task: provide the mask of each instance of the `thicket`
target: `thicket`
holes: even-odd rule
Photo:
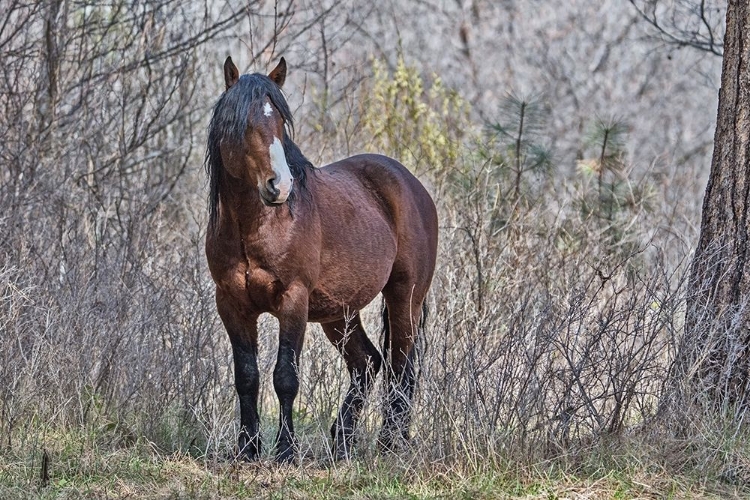
[[[374,58],[358,82],[331,105],[329,91],[311,92],[321,113],[297,116],[298,143],[314,157],[319,143],[328,145],[327,158],[369,149],[397,157],[418,174],[434,195],[441,220],[439,264],[429,299],[431,313],[420,359],[420,384],[414,410],[414,463],[476,468],[494,463],[566,457],[582,461],[585,454],[637,432],[678,438],[707,451],[693,456],[697,462],[716,460],[744,478],[744,428],[703,412],[675,420],[663,403],[681,381],[670,375],[682,337],[689,246],[682,221],[661,191],[667,168],[633,163],[626,147],[629,124],[608,118],[608,109],[588,118],[576,166],[565,165],[556,155],[547,122],[551,104],[541,95],[508,95],[480,117],[459,90],[449,89],[437,75],[423,75],[402,56],[393,68]],[[0,81],[0,162],[0,235],[0,448],[27,451],[36,461],[62,431],[91,432],[115,448],[146,441],[162,452],[183,451],[212,461],[231,458],[238,429],[229,344],[215,311],[213,288],[202,251],[207,217],[201,166],[208,105],[197,106],[201,45],[246,13],[225,13],[195,33],[180,28],[191,23],[162,23],[172,3],[153,8],[80,6],[65,14],[14,3],[0,34],[4,76]],[[309,328],[300,368],[302,387],[296,408],[302,456],[326,457],[328,430],[347,383],[344,364],[316,326]],[[261,410],[267,442],[272,438],[277,405],[270,378],[275,358],[275,321],[269,317],[261,321]],[[376,397],[367,407],[359,443],[360,457],[374,454],[380,407]],[[369,335],[377,337],[379,317],[378,304],[364,314]]]

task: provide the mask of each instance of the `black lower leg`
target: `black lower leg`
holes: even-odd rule
[[[352,457],[352,453],[356,428],[366,397],[371,391],[375,378],[380,366],[379,356],[368,359],[369,363],[365,368],[350,369],[351,383],[336,419],[331,428],[331,433],[334,445],[334,458],[339,459],[348,459]]]
[[[413,367],[410,361],[401,369],[392,371],[386,379],[386,385],[387,395],[383,427],[379,440],[382,447],[386,449],[395,449],[409,441],[409,431],[412,398],[414,393],[415,383],[415,375]]]
[[[331,428],[331,435],[333,439],[333,453],[335,459],[349,459],[352,455],[355,433],[358,420],[366,399],[371,391],[373,384],[381,365],[381,355],[368,338],[361,323],[359,312],[354,315],[344,320],[323,324],[323,329],[329,339],[345,359],[350,376],[350,385],[338,414]]]
[[[259,429],[259,419],[257,407],[259,384],[259,374],[257,366],[257,354],[254,346],[245,344],[237,341],[232,341],[235,370],[235,384],[240,403],[240,417],[241,427],[238,439],[238,457],[247,460],[256,460],[261,452],[261,443]]]
[[[292,418],[293,404],[299,389],[299,383],[297,365],[298,356],[293,347],[282,343],[279,348],[277,362],[274,372],[274,387],[279,399],[280,406],[279,429],[276,444],[276,461],[281,462],[290,462],[294,460],[296,446]]]

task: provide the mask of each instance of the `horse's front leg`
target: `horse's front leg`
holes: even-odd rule
[[[257,365],[257,315],[251,315],[247,316],[238,311],[229,299],[217,289],[217,309],[230,338],[233,351],[235,378],[235,385],[240,404],[240,417],[241,427],[238,439],[238,457],[247,460],[256,460],[261,452],[261,444],[259,426],[259,417],[257,408],[259,385],[259,373]]]
[[[302,347],[308,314],[308,290],[301,286],[292,286],[282,296],[281,306],[277,315],[280,329],[279,336],[279,346],[276,365],[274,371],[274,387],[280,403],[279,429],[277,437],[276,452],[276,462],[292,462],[295,457],[296,445],[292,417],[293,404],[299,389],[299,382],[298,371],[300,352]]]

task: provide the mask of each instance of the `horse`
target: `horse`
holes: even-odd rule
[[[215,105],[209,127],[205,164],[209,186],[209,219],[206,244],[208,266],[216,288],[216,307],[232,345],[236,391],[239,399],[240,423],[237,458],[249,461],[258,459],[261,452],[258,409],[259,373],[257,365],[258,341],[257,319],[262,312],[278,318],[279,338],[273,383],[280,407],[274,456],[279,463],[297,460],[292,407],[299,390],[298,367],[307,322],[317,322],[344,359],[351,381],[331,430],[333,456],[338,460],[351,458],[359,416],[377,375],[384,365],[385,401],[378,445],[385,450],[399,449],[409,443],[410,412],[415,385],[415,342],[423,329],[426,311],[423,306],[434,274],[438,238],[436,206],[424,186],[400,163],[383,155],[359,154],[316,169],[293,141],[293,117],[281,89],[288,73],[284,57],[268,75],[258,73],[241,75],[229,56],[223,65],[226,88]],[[382,353],[369,341],[358,312],[381,292],[384,299]]]

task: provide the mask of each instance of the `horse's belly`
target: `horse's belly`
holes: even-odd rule
[[[346,314],[357,311],[363,308],[373,300],[386,284],[388,279],[388,272],[384,270],[376,276],[372,273],[363,273],[367,276],[357,275],[347,280],[339,280],[320,283],[310,294],[309,305],[309,322],[324,322],[342,319]]]

